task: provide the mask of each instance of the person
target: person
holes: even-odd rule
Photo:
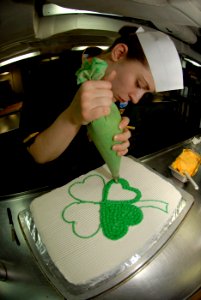
[[[83,58],[90,59],[94,53],[86,52],[79,58],[77,65],[74,58],[69,59],[75,63],[68,69],[69,73],[65,76],[62,88],[70,87],[65,90],[65,95],[61,101],[58,89],[53,92],[53,88],[55,84],[50,78],[45,82],[45,77],[41,73],[36,71],[40,92],[46,86],[47,90],[51,90],[48,97],[45,91],[39,98],[36,94],[36,85],[32,84],[32,100],[25,101],[21,116],[20,127],[23,143],[28,152],[37,164],[41,165],[40,170],[46,169],[46,174],[41,176],[47,179],[45,182],[49,185],[60,185],[80,175],[81,174],[97,167],[104,163],[98,152],[88,136],[85,125],[98,118],[109,115],[112,102],[126,104],[130,101],[135,104],[139,102],[143,95],[148,92],[152,93],[163,90],[181,88],[182,74],[181,68],[178,63],[175,66],[175,56],[178,61],[178,54],[175,47],[168,37],[160,32],[156,31],[152,32],[136,31],[136,27],[130,26],[125,26],[119,30],[119,36],[113,43],[108,50],[95,52],[97,57],[107,62],[108,65],[103,79],[99,80],[89,80],[80,85],[76,85],[76,77],[74,71],[72,75],[72,70],[80,66]],[[113,145],[113,150],[120,156],[127,155],[131,133],[127,127],[129,123],[129,117],[123,116],[119,126],[123,130],[121,134],[114,135],[114,139],[120,143]],[[161,64],[168,60],[170,70],[160,67],[155,68],[158,45],[164,43],[171,43],[173,60],[173,66],[170,62],[170,56],[164,58],[164,53],[161,53],[161,58],[157,57],[157,63]],[[169,73],[174,70],[178,78],[172,79],[173,75]],[[147,51],[147,46],[149,48],[152,58]],[[164,46],[167,51],[167,45]],[[171,78],[166,78],[170,75]]]

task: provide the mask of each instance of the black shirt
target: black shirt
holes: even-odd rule
[[[75,73],[81,65],[81,53],[68,51],[58,60],[52,61],[48,63],[40,62],[33,64],[31,68],[25,71],[24,77],[27,96],[23,104],[23,108],[21,113],[20,128],[21,141],[32,133],[42,131],[51,125],[61,112],[69,106],[78,88]],[[32,172],[31,177],[32,180],[31,187],[45,186],[54,187],[60,186],[81,175],[104,164],[104,162],[93,143],[88,140],[86,126],[82,126],[80,130],[67,149],[55,160],[44,164],[37,164],[25,149],[26,162],[29,166],[29,173]]]

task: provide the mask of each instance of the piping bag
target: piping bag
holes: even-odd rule
[[[113,136],[123,131],[119,128],[119,124],[121,120],[121,116],[119,111],[114,102],[111,106],[111,111],[109,115],[101,117],[98,119],[94,120],[87,125],[87,129],[90,137],[107,165],[110,171],[115,182],[118,182],[121,158],[112,148],[113,144],[120,143],[113,140]],[[104,60],[94,57],[90,61],[86,60],[83,63],[80,69],[76,72],[77,80],[77,84],[81,84],[88,80],[99,80],[103,78],[105,74],[107,68],[107,64]]]

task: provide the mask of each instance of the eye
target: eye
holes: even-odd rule
[[[136,86],[138,89],[147,90],[149,89],[147,85],[147,84],[144,83],[139,80],[136,81]]]
[[[141,82],[137,80],[136,83],[136,87],[140,89],[143,89],[142,83]]]
[[[136,87],[139,88],[140,88],[140,86],[139,81],[136,81],[135,84]]]

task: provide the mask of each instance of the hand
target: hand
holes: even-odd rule
[[[95,81],[91,80],[86,82],[82,84],[75,96],[69,108],[71,112],[73,123],[80,125],[85,125],[94,120],[99,118],[110,114],[110,109],[113,99],[112,85],[111,82],[116,75],[116,71],[112,71],[106,80],[99,80]]]
[[[112,149],[117,152],[118,155],[121,156],[125,155],[128,151],[128,147],[130,146],[129,138],[131,137],[131,132],[126,127],[128,126],[129,122],[130,121],[128,117],[123,117],[119,125],[119,128],[123,129],[123,132],[119,134],[114,136],[114,140],[122,143],[116,144],[115,144]]]

